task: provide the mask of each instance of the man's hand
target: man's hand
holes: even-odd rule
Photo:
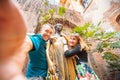
[[[26,26],[22,16],[20,13],[20,12],[16,6],[10,1],[12,0],[0,0],[0,59],[6,59],[3,57],[6,57],[12,55],[15,50],[22,44],[25,38],[27,29],[26,30]]]
[[[57,37],[52,36],[50,39],[50,44],[54,44],[56,42],[57,38]]]
[[[52,61],[49,61],[48,65],[48,69],[51,74],[54,75],[55,75],[55,66]]]
[[[22,74],[22,66],[23,66],[26,55],[25,53],[27,53],[32,47],[30,40],[28,43],[27,40],[25,39],[26,35],[26,31],[27,31],[25,23],[21,14],[20,13],[20,12],[16,6],[10,1],[12,0],[0,0],[0,80],[25,80],[25,78]],[[27,50],[26,48],[25,46],[27,46]],[[31,47],[29,45],[30,43]]]

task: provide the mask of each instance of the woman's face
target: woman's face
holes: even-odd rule
[[[76,37],[75,36],[71,36],[69,42],[69,46],[71,47],[75,47],[78,43],[78,41]]]

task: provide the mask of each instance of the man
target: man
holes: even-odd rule
[[[27,53],[31,50],[35,51],[34,50],[36,49],[34,43],[32,43],[32,38],[26,37],[26,30],[27,32],[26,26],[24,20],[17,7],[13,4],[11,0],[0,0],[0,80],[25,80],[25,76],[22,75],[22,70],[26,56]],[[50,37],[52,30],[52,28],[48,27],[41,29],[43,30],[41,35],[43,35],[43,39],[46,41]],[[39,59],[38,61],[40,61]]]
[[[53,32],[53,29],[51,25],[50,24],[47,24],[43,25],[43,26],[41,30],[41,34],[37,34],[32,36],[30,36],[30,38],[32,42],[33,47],[31,51],[29,53],[30,63],[29,61],[28,68],[26,73],[26,77],[29,79],[27,80],[45,80],[45,78],[47,75],[48,67],[46,53],[46,41],[49,39]]]

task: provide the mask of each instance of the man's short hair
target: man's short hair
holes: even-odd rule
[[[42,24],[41,30],[43,30],[44,28],[51,27],[49,28],[54,29],[52,25],[50,24],[44,24],[43,26]]]

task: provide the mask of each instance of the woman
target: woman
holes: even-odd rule
[[[72,57],[74,62],[76,74],[77,75],[76,80],[83,80],[81,79],[88,80],[99,80],[99,79],[95,73],[87,64],[88,60],[87,59],[87,52],[89,48],[88,47],[82,39],[78,34],[73,34],[72,36],[71,34],[69,41],[68,42],[69,50],[66,50],[64,55],[65,55],[66,58],[71,57]]]

